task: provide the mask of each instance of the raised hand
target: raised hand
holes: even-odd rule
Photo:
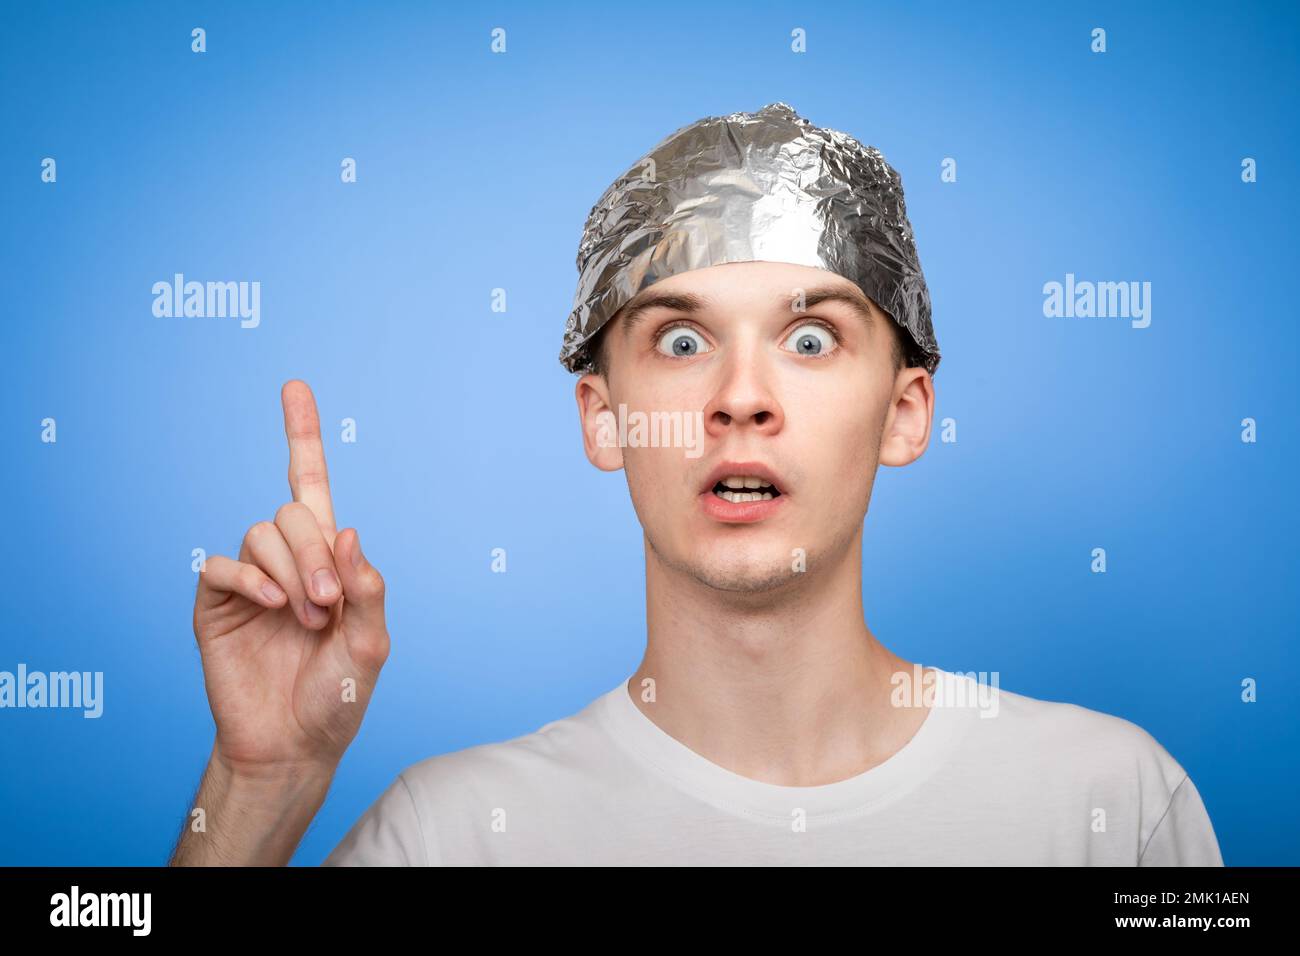
[[[213,758],[225,773],[252,779],[295,773],[331,773],[358,730],[390,644],[385,622],[383,578],[363,555],[355,528],[337,533],[316,405],[307,383],[289,381],[282,390],[285,429],[289,447],[289,482],[293,500],[279,508],[273,521],[257,522],[246,533],[237,561],[217,555],[207,559],[197,591],[193,624],[202,659],[207,695],[216,724]]]

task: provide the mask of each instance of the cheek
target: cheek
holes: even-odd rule
[[[684,494],[689,494],[687,461],[681,449],[659,447],[625,447],[623,451],[625,473],[635,509],[642,518],[654,524],[656,515],[679,512]]]
[[[869,489],[878,460],[881,418],[877,413],[877,399],[861,389],[832,402],[818,402],[807,407],[788,410],[787,426],[797,438],[794,442],[802,471],[828,501],[843,502],[856,501]]]
[[[648,371],[637,370],[633,387],[610,391],[610,399],[616,413],[620,404],[625,405],[628,413],[637,412],[643,413],[680,411],[686,408],[703,406],[689,404],[697,399],[691,382],[680,377],[656,375],[652,366]]]
[[[671,450],[642,447],[624,447],[624,460],[630,486],[636,494],[648,496],[655,490],[667,491],[681,480],[668,457]]]
[[[619,420],[625,421],[627,445],[624,449],[624,460],[630,483],[636,490],[658,486],[665,492],[681,486],[694,460],[686,457],[686,448],[670,446],[673,441],[696,440],[695,429],[687,433],[680,424],[683,415],[696,413],[703,408],[703,401],[686,385],[680,382],[656,380],[656,376],[646,375],[636,389],[610,394],[616,426]],[[649,442],[657,443],[660,447],[646,447]]]

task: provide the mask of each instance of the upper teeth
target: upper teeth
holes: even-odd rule
[[[730,476],[722,479],[719,483],[721,487],[715,492],[720,497],[732,503],[739,503],[773,499],[776,489],[763,479],[752,476]]]

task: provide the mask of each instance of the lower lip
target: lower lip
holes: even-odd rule
[[[750,523],[760,521],[772,516],[782,507],[786,496],[784,495],[765,500],[736,503],[730,502],[716,495],[710,490],[700,496],[701,506],[707,516],[719,521],[731,523]]]

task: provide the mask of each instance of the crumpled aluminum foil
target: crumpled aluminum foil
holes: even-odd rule
[[[642,289],[667,276],[726,262],[766,260],[821,267],[851,280],[908,332],[917,349],[916,362],[933,374],[941,359],[931,320],[931,305],[905,206],[901,178],[879,151],[840,131],[814,126],[785,103],[775,102],[756,112],[703,118],[664,139],[607,189],[588,215],[577,257],[579,277],[573,310],[566,323],[560,360],[571,373],[590,369],[589,344],[594,334]]]

